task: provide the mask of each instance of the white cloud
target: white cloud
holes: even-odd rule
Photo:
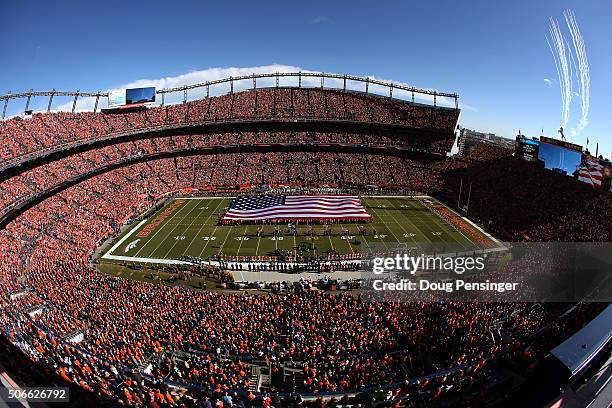
[[[227,78],[231,76],[242,76],[256,73],[285,72],[292,72],[305,71],[299,67],[286,65],[272,64],[272,65],[252,67],[218,67],[201,70],[196,70],[183,74],[177,76],[154,79],[141,79],[131,82],[119,85],[111,89],[107,89],[105,92],[115,89],[142,87],[156,87],[157,89],[179,87],[185,85],[201,83],[218,79]],[[95,98],[84,98],[77,101],[77,110],[81,111],[86,110],[93,110],[95,103]],[[167,104],[181,102],[183,97],[182,92],[177,92],[171,95],[167,95],[165,101]],[[188,96],[190,100],[199,97],[205,97],[205,88],[201,88],[188,91]],[[54,110],[72,110],[72,102],[68,102],[54,107]],[[246,89],[250,86],[244,80],[242,84],[239,83],[235,84],[235,91]],[[220,86],[215,89],[211,88],[211,94],[215,94],[224,93]],[[107,102],[105,98],[99,102],[102,108],[106,107]],[[226,92],[229,91],[229,84]]]
[[[317,16],[309,20],[309,24],[318,25],[316,24],[332,23],[332,19],[330,17],[323,15],[319,15],[321,16]]]
[[[313,72],[296,66],[277,64],[249,67],[219,67],[192,71],[177,76],[154,79],[141,79],[120,85],[112,89],[118,89],[140,87],[156,87],[157,89],[179,87],[185,85],[195,84],[224,78],[250,75],[254,73]],[[78,100],[76,110],[81,111],[93,110],[96,98],[83,98]],[[231,85],[226,83],[210,87],[210,96],[228,93]],[[188,100],[198,99],[207,96],[205,87],[193,89],[188,90]],[[165,104],[181,103],[183,99],[183,91],[165,95]],[[374,94],[389,95],[389,88],[379,85],[369,84],[368,91]],[[236,92],[252,88],[252,80],[234,81],[234,91]],[[321,87],[320,78],[302,77],[302,85],[308,87]],[[429,95],[414,93],[414,102],[433,104],[433,97]],[[279,78],[279,86],[297,86],[299,81],[297,77]],[[411,92],[398,89],[393,89],[393,96],[400,99],[411,100],[412,96]],[[359,91],[365,91],[365,83],[348,80],[347,89]],[[276,78],[257,79],[257,87],[268,87],[275,86]],[[343,80],[325,78],[325,87],[343,88]],[[454,100],[450,98],[437,96],[436,102],[440,106],[454,107]],[[404,83],[381,78],[369,74],[368,78],[386,82],[392,82],[397,85],[409,87],[412,85]],[[62,110],[67,111],[72,110],[72,100],[54,107],[54,111]],[[464,110],[478,112],[477,108],[459,101],[459,107]],[[101,98],[98,109],[107,107],[107,98]]]
[[[553,81],[547,78],[544,78],[543,80],[548,86],[552,86],[553,83],[551,82]]]

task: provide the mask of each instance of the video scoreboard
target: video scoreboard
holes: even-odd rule
[[[539,141],[537,140],[525,138],[524,136],[520,135],[516,137],[515,156],[524,160],[529,161],[537,161],[539,153]]]
[[[108,99],[108,107],[111,109],[141,105],[155,104],[156,87],[145,87],[143,88],[135,88],[112,90],[109,92]]]

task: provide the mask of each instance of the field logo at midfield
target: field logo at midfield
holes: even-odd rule
[[[133,241],[126,245],[124,252],[127,253],[131,250],[135,248],[140,241],[140,239],[137,239]]]
[[[144,227],[141,231],[135,235],[142,238],[144,237],[148,237],[152,231],[156,228],[172,214],[177,208],[181,206],[184,202],[183,200],[176,200],[169,206],[165,209],[163,211],[160,215]]]

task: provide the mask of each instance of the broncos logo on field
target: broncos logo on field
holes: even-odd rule
[[[137,240],[133,241],[126,245],[124,252],[126,253],[130,251],[131,250],[136,247],[140,240],[141,239],[135,239]]]

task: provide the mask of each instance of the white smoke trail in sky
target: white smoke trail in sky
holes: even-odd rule
[[[569,117],[569,109],[572,98],[572,77],[570,74],[570,66],[568,58],[568,52],[566,52],[566,45],[558,23],[556,20],[551,17],[549,19],[549,26],[550,42],[548,36],[546,38],[554,60],[557,71],[562,103],[561,122],[561,127],[566,127]]]
[[[589,100],[590,84],[590,73],[588,61],[586,54],[586,48],[583,36],[580,31],[573,11],[568,9],[563,12],[571,36],[574,49],[578,63],[577,75],[580,83],[581,113],[581,117],[577,127],[572,129],[572,136],[576,136],[581,133],[584,128],[588,125],[588,118],[590,99]]]
[[[569,63],[569,71],[571,87],[570,91],[572,94],[572,99],[578,96],[577,92],[574,91],[574,81],[573,81],[575,73],[577,70],[576,63],[572,52],[571,51],[570,41],[565,40],[565,42]]]

